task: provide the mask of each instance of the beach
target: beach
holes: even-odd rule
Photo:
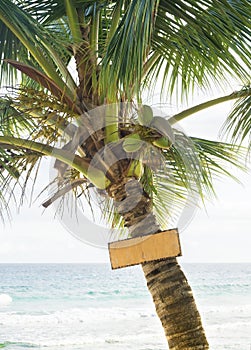
[[[108,264],[0,264],[0,347],[10,350],[27,349],[41,349],[82,350],[99,349],[106,350],[110,349],[129,350],[162,350],[167,349],[165,337],[159,320],[157,316],[140,267],[135,267],[113,271]],[[193,289],[197,304],[202,316],[204,325],[212,350],[251,350],[251,264],[184,264],[183,268]]]

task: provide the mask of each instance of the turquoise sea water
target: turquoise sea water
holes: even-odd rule
[[[109,265],[96,264],[0,264],[0,346],[7,350],[37,349],[84,350],[108,349],[125,350],[162,350],[167,349],[165,338],[159,321],[156,315],[151,298],[148,293],[143,275],[139,267],[129,268],[111,272]],[[184,264],[183,268],[192,286],[211,346],[211,350],[251,350],[251,264]]]

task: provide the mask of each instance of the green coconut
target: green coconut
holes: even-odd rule
[[[170,146],[170,142],[172,145],[175,141],[175,138],[172,127],[171,126],[168,121],[164,118],[159,116],[155,116],[152,120],[150,127],[154,129],[160,133],[163,137],[164,138],[167,138],[169,141],[169,148]],[[162,137],[160,138],[161,140],[162,138]],[[164,141],[163,144],[165,143]]]
[[[145,126],[149,126],[151,122],[153,119],[153,111],[151,107],[147,105],[142,105],[140,110],[138,114],[138,120],[140,124]]]
[[[162,138],[157,139],[152,142],[153,145],[159,148],[164,149],[170,149],[170,148],[172,145],[171,140],[170,142],[169,138],[165,137],[160,137]]]
[[[127,175],[129,177],[134,177],[139,178],[143,175],[144,169],[144,167],[141,161],[137,160],[133,160],[130,165],[128,170]]]
[[[126,137],[125,138],[123,142],[123,148],[125,152],[129,153],[133,152],[137,152],[142,146],[142,141],[139,135],[137,134],[132,134]]]

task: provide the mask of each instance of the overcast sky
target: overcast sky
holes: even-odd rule
[[[227,180],[215,183],[218,199],[211,203],[207,203],[207,213],[204,209],[198,210],[191,223],[181,234],[181,241],[183,256],[179,261],[184,262],[251,262],[251,217],[250,213],[251,183],[251,178],[250,174],[237,173],[238,177],[243,182],[242,186],[231,180]],[[100,249],[87,245],[73,237],[54,217],[53,211],[49,209],[43,213],[39,200],[32,204],[32,209],[25,205],[17,216],[14,212],[11,225],[6,224],[5,228],[0,222],[0,262],[90,262],[109,262],[107,249]],[[188,135],[215,139],[230,107],[229,103],[212,108],[206,112],[198,113],[180,124]],[[82,229],[89,231],[93,230],[93,234],[98,231],[98,227],[89,225]],[[41,176],[41,183],[44,179],[44,185],[48,177],[48,173],[45,168]],[[207,96],[198,96],[192,103],[202,102]]]

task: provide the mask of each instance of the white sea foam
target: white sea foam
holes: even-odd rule
[[[30,324],[34,326],[43,324],[49,326],[58,324],[65,325],[83,323],[86,325],[96,323],[105,324],[110,321],[115,323],[122,322],[127,320],[136,322],[146,318],[151,319],[158,319],[153,308],[143,309],[138,308],[130,309],[113,307],[111,308],[77,308],[69,309],[48,313],[33,314],[21,313],[12,311],[0,313],[1,317],[0,320],[2,324],[10,326],[21,324]]]
[[[5,338],[0,340],[12,342],[23,342],[29,344],[34,344],[34,335],[36,333],[35,346],[40,347],[68,347],[68,349],[75,349],[75,345],[85,349],[92,346],[96,349],[130,349],[130,344],[135,344],[139,341],[148,343],[152,350],[156,350],[164,347],[165,341],[164,334],[162,334],[158,318],[153,313],[151,308],[147,310],[141,308],[129,310],[125,308],[75,308],[55,312],[48,314],[33,315],[31,314],[22,314],[11,311],[7,312],[0,312],[0,329]]]
[[[159,321],[154,312],[153,308],[148,308],[136,306],[134,308],[118,307],[105,308],[101,307],[93,308],[71,308],[49,313],[31,314],[20,313],[7,310],[0,312],[0,331],[3,335],[1,341],[30,344],[37,349],[39,348],[67,350],[109,350],[113,349],[128,350],[136,348],[135,344],[145,344],[137,349],[143,349],[158,350],[166,348],[166,341]],[[221,314],[224,308],[219,306],[220,312],[213,309],[213,317],[214,321],[207,319],[206,324],[206,328],[212,349],[217,350],[221,350],[225,349],[230,350],[249,350],[251,322],[250,314],[244,314],[244,319],[238,318],[238,311],[235,318],[225,317],[225,313]],[[241,309],[233,306],[233,309],[237,311]],[[206,313],[206,318],[211,314]]]
[[[7,294],[0,294],[0,307],[2,306],[6,306],[12,303],[12,297]]]

